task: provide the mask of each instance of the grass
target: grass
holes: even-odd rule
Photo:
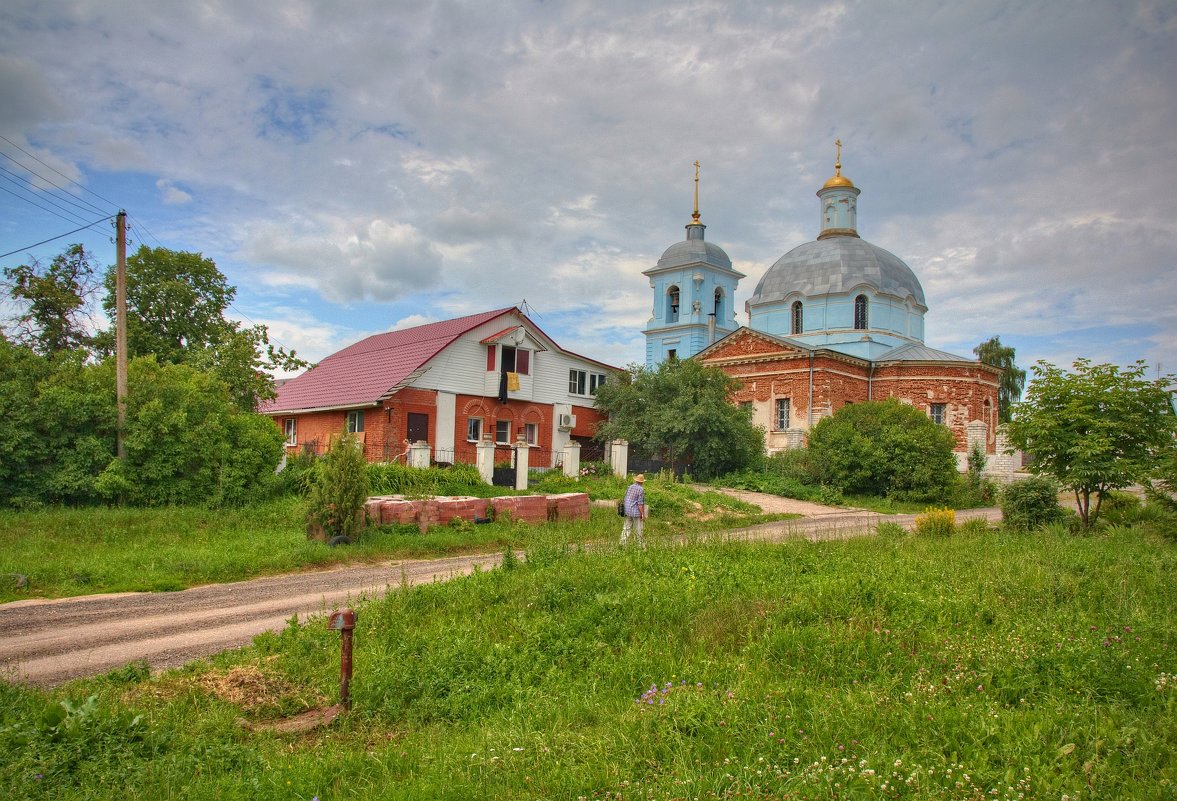
[[[235,720],[264,720],[331,702],[338,686],[338,638],[318,622],[259,637],[252,647],[155,678],[133,667],[44,694],[0,684],[0,784],[12,798],[227,799],[835,799],[1171,799],[1177,787],[1177,548],[1130,527],[1079,538],[1055,531],[1023,536],[979,528],[945,537],[890,536],[847,541],[774,545],[704,541],[646,550],[567,547],[568,531],[550,530],[532,540],[525,563],[395,593],[360,608],[352,713],[328,729],[297,736],[248,733]]]
[[[107,592],[164,591],[336,564],[403,558],[420,558],[526,547],[544,528],[503,523],[439,527],[423,535],[413,526],[370,528],[356,545],[336,549],[306,539],[303,501],[288,497],[244,509],[213,510],[193,507],[146,509],[104,508],[67,509],[57,508],[22,512],[0,511],[0,603],[34,597],[60,597]],[[744,525],[782,516],[761,516],[757,508],[724,496],[655,480],[650,482],[651,536],[667,536],[723,526]],[[607,478],[579,483],[552,476],[539,485],[536,491],[560,492],[579,487],[600,498],[620,498],[625,488],[621,479]],[[586,539],[611,536],[617,520],[601,515],[587,529],[575,528],[570,536]]]

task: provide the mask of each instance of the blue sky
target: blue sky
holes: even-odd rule
[[[1169,205],[1177,173],[1177,6],[1165,0],[1130,2],[709,2],[413,3],[391,2],[6,2],[0,9],[0,249],[0,267],[52,256],[81,241],[101,266],[114,262],[112,230],[102,225],[38,247],[29,246],[125,208],[131,216],[133,242],[205,253],[239,290],[232,314],[268,325],[275,339],[313,361],[371,333],[528,301],[537,322],[567,348],[618,366],[645,358],[641,331],[653,303],[643,271],[684,234],[692,206],[694,160],[702,162],[700,204],[708,239],[725,248],[745,278],[736,297],[738,310],[775,259],[819,232],[816,191],[833,172],[834,138],[843,140],[843,171],[859,188],[859,232],[907,261],[925,286],[927,344],[965,355],[990,335],[1016,347],[1023,368],[1042,358],[1067,366],[1077,357],[1177,371],[1177,304],[1173,300],[1177,229]]]

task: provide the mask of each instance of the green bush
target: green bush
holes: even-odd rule
[[[1063,512],[1057,501],[1058,487],[1053,480],[1043,477],[1031,477],[1007,485],[1000,494],[999,500],[1005,526],[1011,529],[1025,531],[1031,530],[1062,520]]]
[[[327,454],[315,464],[308,502],[308,521],[322,526],[328,539],[338,536],[357,537],[365,526],[364,504],[369,494],[367,464],[354,436],[345,431],[332,442]]]
[[[1102,495],[1099,505],[1099,519],[1109,525],[1130,525],[1139,519],[1144,506],[1140,498],[1128,492],[1112,490]]]
[[[809,436],[809,449],[814,469],[821,482],[832,484],[845,493],[895,497],[899,500],[928,501],[944,500],[957,480],[956,464],[953,452],[955,441],[949,429],[935,423],[918,409],[892,398],[885,400],[846,405],[814,427]]]

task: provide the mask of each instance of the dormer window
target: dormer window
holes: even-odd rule
[[[502,368],[504,372],[512,372],[527,376],[529,372],[530,351],[524,349],[503,345],[502,348]]]
[[[859,295],[855,298],[854,305],[854,328],[857,330],[866,330],[868,327],[868,298],[864,295]]]

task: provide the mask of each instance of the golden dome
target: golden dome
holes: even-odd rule
[[[838,187],[842,187],[855,188],[851,180],[839,173],[827,180],[821,189],[826,189]]]

